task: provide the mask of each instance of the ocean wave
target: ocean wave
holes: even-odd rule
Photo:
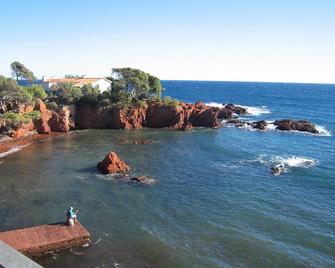
[[[288,167],[297,167],[308,168],[313,166],[316,165],[316,161],[314,159],[297,156],[284,157],[282,156],[276,156],[272,158],[275,163],[281,164]]]
[[[264,154],[257,156],[256,161],[266,166],[275,167],[280,167],[280,173],[284,173],[288,172],[290,168],[309,168],[314,166],[317,164],[317,160],[303,156],[279,156],[281,155],[274,156],[262,155]]]
[[[249,115],[254,116],[258,116],[263,114],[267,114],[271,113],[267,106],[262,106],[256,107],[258,106],[248,106],[236,104],[234,105],[239,106],[246,109],[248,111]],[[223,108],[226,104],[222,104],[214,102],[209,102],[205,104],[208,106]],[[244,116],[246,116],[245,114]]]
[[[320,133],[316,135],[331,137],[329,136],[332,136],[332,133],[324,127],[319,125],[315,125],[316,128],[319,132]]]
[[[26,145],[12,147],[10,150],[6,151],[7,152],[0,153],[0,158],[2,158],[8,155],[19,151],[25,147],[29,145],[30,144],[24,144]]]

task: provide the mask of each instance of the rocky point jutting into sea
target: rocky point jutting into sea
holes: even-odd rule
[[[221,122],[222,119],[227,119],[226,123],[233,124],[237,127],[243,127],[250,126],[255,129],[264,130],[270,124],[265,121],[248,122],[239,120],[236,116],[248,114],[247,109],[233,104],[228,104],[220,108],[206,105],[200,101],[193,104],[181,102],[179,105],[169,105],[155,101],[148,101],[142,106],[135,105],[129,106],[122,106],[102,107],[81,103],[77,104],[60,106],[56,109],[52,110],[48,109],[42,100],[38,100],[34,107],[24,107],[23,112],[36,110],[40,113],[40,118],[29,122],[20,124],[14,127],[8,127],[5,122],[0,125],[0,130],[3,135],[13,138],[18,138],[36,134],[49,134],[52,132],[61,132],[65,133],[77,129],[129,129],[152,128],[170,128],[184,130],[188,130],[194,127],[209,127],[213,128],[224,126]],[[286,130],[309,132],[315,134],[319,133],[315,125],[308,121],[296,121],[288,119],[278,120],[272,123],[278,130]],[[9,148],[3,146],[2,153]]]

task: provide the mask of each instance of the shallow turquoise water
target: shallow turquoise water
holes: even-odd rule
[[[335,86],[322,86],[274,84],[238,84],[210,82],[164,82],[168,95],[191,101],[202,99],[207,102],[232,102],[255,107],[268,106],[262,110],[269,111],[248,119],[271,119],[289,117],[299,119],[310,119],[325,128],[331,136],[317,136],[305,134],[289,133],[268,130],[263,132],[232,128],[212,129],[199,129],[189,132],[170,130],[92,130],[80,132],[32,145],[16,153],[0,159],[0,231],[15,228],[59,221],[64,217],[66,208],[70,205],[80,208],[79,219],[93,234],[93,243],[90,247],[61,252],[50,258],[40,261],[48,267],[286,267],[335,267],[335,160],[333,104]],[[159,183],[152,185],[141,185],[121,181],[115,177],[99,175],[94,166],[112,149],[133,168],[132,173],[156,178]],[[280,162],[288,163],[287,172],[280,176],[272,176],[269,172],[270,166]],[[144,145],[123,144],[121,137],[130,140],[153,139],[156,143]],[[296,159],[314,160],[314,165],[295,164]]]

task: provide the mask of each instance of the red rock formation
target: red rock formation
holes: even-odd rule
[[[41,116],[40,118],[41,119],[35,120],[34,124],[36,129],[39,134],[49,134],[51,131],[50,127],[48,123],[48,122],[51,117],[51,112],[47,110],[46,106],[43,101],[39,100],[36,102],[35,109],[35,110],[39,111]]]
[[[111,152],[104,158],[105,159],[97,164],[97,168],[104,174],[120,173],[124,173],[128,171],[129,170],[129,166],[123,161],[119,158],[115,152]]]
[[[9,134],[10,137],[13,138],[19,138],[28,135],[29,133],[30,132],[34,130],[34,124],[31,122],[22,124],[17,128],[11,130]]]
[[[69,115],[69,111],[68,110],[63,108],[60,108],[56,111],[51,111],[51,116],[49,120],[48,121],[48,125],[49,125],[51,130],[53,131],[60,132],[68,132],[70,129]]]
[[[215,107],[209,107],[202,103],[192,104],[180,103],[182,104],[177,106],[164,104],[157,102],[150,102],[141,107],[124,107],[100,108],[82,104],[77,106],[75,126],[80,129],[85,129],[90,128],[99,129],[131,129],[133,128],[138,129],[143,127],[156,128],[161,128],[165,127],[169,128],[188,129],[193,126],[210,127],[216,127],[219,125],[218,118],[219,109]]]

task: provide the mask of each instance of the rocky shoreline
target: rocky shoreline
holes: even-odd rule
[[[237,127],[249,127],[260,130],[264,130],[268,127],[269,123],[265,120],[252,122],[241,121],[238,116],[248,114],[248,109],[231,104],[227,104],[221,108],[209,106],[201,102],[197,102],[194,104],[185,103],[181,102],[177,105],[169,105],[155,101],[149,101],[140,106],[136,105],[126,106],[99,107],[87,104],[79,104],[75,105],[61,106],[54,110],[48,109],[43,101],[38,100],[33,110],[40,112],[40,118],[27,123],[21,124],[14,128],[9,127],[4,123],[0,123],[0,132],[4,137],[0,143],[0,154],[19,146],[23,146],[35,141],[59,135],[61,133],[67,133],[71,130],[96,129],[130,129],[153,128],[171,128],[186,131],[196,127],[207,127],[214,128],[223,127],[227,124],[231,124]],[[315,134],[319,133],[314,124],[308,121],[284,119],[285,120],[278,120],[272,123],[275,129],[286,131],[300,131]],[[143,145],[150,141],[142,141]],[[226,119],[225,123],[221,122]]]

